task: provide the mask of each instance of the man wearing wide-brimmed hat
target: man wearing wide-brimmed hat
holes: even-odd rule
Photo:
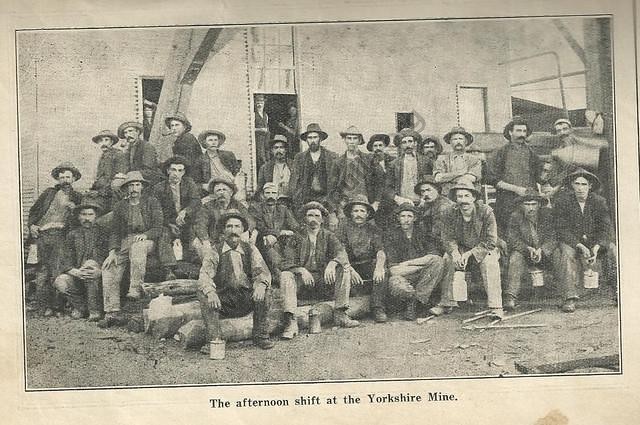
[[[193,134],[191,134],[192,125],[183,112],[176,112],[165,117],[165,124],[167,128],[171,130],[172,134],[176,137],[172,147],[173,154],[185,158],[188,166],[193,166],[197,160],[202,154],[200,144]]]
[[[293,161],[293,170],[290,181],[290,192],[297,206],[302,205],[313,200],[320,201],[325,201],[328,193],[328,180],[329,172],[333,163],[337,159],[337,155],[321,146],[321,142],[327,138],[328,134],[322,130],[318,123],[312,123],[307,126],[306,131],[300,135],[300,139],[308,143],[308,150],[296,154]]]
[[[338,229],[337,235],[347,252],[351,266],[351,286],[363,286],[371,295],[371,309],[376,322],[386,322],[385,302],[388,278],[386,268],[386,259],[382,239],[382,230],[371,221],[375,212],[365,195],[358,195],[347,203],[344,207],[344,214],[347,218]]]
[[[201,351],[207,353],[209,346],[208,342],[222,338],[219,319],[223,318],[244,316],[253,311],[253,340],[255,345],[262,349],[270,349],[275,345],[269,338],[269,331],[267,317],[270,301],[271,274],[260,253],[254,245],[241,240],[241,235],[249,228],[246,216],[237,210],[230,209],[220,216],[218,224],[222,238],[213,245],[210,255],[205,256],[200,270],[197,294],[207,332],[207,342]]]
[[[404,318],[409,321],[417,320],[417,307],[427,307],[432,292],[439,283],[443,266],[443,259],[438,251],[439,241],[415,223],[420,211],[411,203],[404,203],[396,207],[395,214],[398,225],[389,232],[384,242],[390,273],[389,284],[389,292],[392,297],[401,299],[405,304]]]
[[[450,196],[456,201],[456,206],[446,211],[444,219],[443,241],[446,251],[452,260],[445,269],[447,277],[443,282],[451,289],[455,270],[470,270],[478,272],[482,277],[483,284],[487,297],[487,306],[491,311],[491,315],[499,318],[503,316],[502,303],[500,267],[498,262],[500,255],[497,245],[497,229],[495,217],[491,208],[484,204],[477,202],[481,194],[471,183],[462,182],[455,185],[450,191]],[[432,313],[446,312],[446,308],[436,312],[432,308]],[[449,290],[450,295],[454,292]]]
[[[103,209],[96,192],[90,192],[84,196],[81,203],[74,209],[80,226],[68,232],[66,239],[62,272],[54,281],[54,287],[62,294],[68,298],[73,308],[71,315],[72,319],[79,319],[89,314],[89,321],[97,321],[101,318],[102,312],[101,266],[108,253],[108,231],[96,223],[96,219]]]
[[[283,339],[292,339],[298,332],[297,320],[295,316],[298,297],[309,299],[335,299],[334,322],[338,326],[351,328],[358,326],[359,322],[351,319],[347,314],[351,281],[350,272],[351,268],[346,251],[335,234],[323,228],[323,224],[329,213],[321,203],[312,201],[305,204],[301,210],[301,214],[304,219],[305,229],[291,238],[283,248],[280,282],[283,299],[283,309],[285,313],[285,328],[282,335]]]
[[[424,230],[433,235],[440,243],[440,255],[444,254],[444,249],[441,244],[443,227],[444,227],[443,218],[446,211],[456,204],[447,197],[448,196],[442,195],[442,185],[436,182],[434,176],[425,176],[414,188],[415,193],[421,198],[418,207],[419,214],[416,220]]]
[[[560,255],[556,250],[558,246],[553,218],[549,208],[541,208],[543,200],[536,189],[528,188],[524,195],[519,198],[516,209],[512,212],[507,233],[507,243],[510,251],[508,270],[507,285],[503,299],[504,310],[512,310],[516,307],[516,303],[519,295],[522,279],[527,269],[533,267],[540,269],[549,269],[553,271],[557,278],[560,278]]]
[[[371,200],[373,208],[376,210],[376,221],[385,221],[393,216],[394,203],[386,198],[386,187],[390,165],[395,158],[388,154],[386,150],[390,142],[390,137],[386,134],[378,133],[371,136],[367,144],[367,150],[372,154],[370,158],[372,174],[372,193]]]
[[[192,177],[197,184],[200,184],[204,191],[208,190],[209,183],[213,178],[224,179],[229,181],[233,181],[239,170],[238,162],[233,152],[220,149],[226,140],[225,134],[217,130],[205,130],[199,134],[198,139],[200,143],[207,151],[198,159],[193,167]]]
[[[158,256],[165,273],[165,280],[176,279],[173,270],[178,263],[172,247],[179,242],[182,247],[182,251],[186,254],[195,236],[193,230],[196,215],[201,205],[200,198],[200,189],[192,179],[188,176],[189,166],[185,158],[177,155],[166,160],[162,166],[163,172],[168,176],[167,180],[157,183],[152,189],[153,195],[159,200],[164,217],[162,234],[158,242]]]
[[[160,202],[153,196],[142,190],[148,183],[140,171],[129,171],[123,185],[128,196],[114,205],[109,246],[109,254],[103,264],[103,291],[105,317],[98,325],[102,327],[107,327],[121,323],[120,310],[120,287],[125,269],[130,265],[130,283],[127,297],[136,300],[142,297],[142,285],[146,271],[147,257],[155,248],[162,233],[163,216]]]
[[[44,190],[30,209],[28,221],[30,236],[36,243],[40,261],[36,271],[36,299],[40,313],[47,317],[55,313],[61,316],[63,307],[61,298],[55,293],[51,281],[60,274],[66,231],[74,223],[73,208],[81,202],[81,195],[73,189],[72,184],[81,178],[81,172],[70,162],[62,162],[51,171],[51,176],[58,182],[55,186]]]
[[[462,127],[453,127],[448,133],[444,135],[443,140],[451,146],[451,151],[439,155],[435,161],[433,174],[435,178],[435,181],[442,184],[442,192],[447,194],[452,187],[459,182],[469,182],[473,184],[479,184],[482,176],[482,164],[480,158],[466,151],[473,142],[473,136]]]
[[[612,280],[615,276],[616,266],[616,248],[612,239],[613,235],[612,221],[606,200],[596,193],[600,185],[599,178],[585,169],[579,169],[565,177],[564,184],[568,190],[561,192],[556,199],[553,208],[553,215],[556,226],[557,235],[560,245],[562,266],[559,278],[564,291],[564,302],[561,310],[568,312],[575,312],[575,303],[578,297],[577,287],[579,280],[579,274],[587,267],[591,267],[595,264],[596,260],[605,257],[604,270],[609,273]]]
[[[125,154],[128,161],[128,171],[140,171],[143,177],[152,184],[162,180],[162,175],[158,167],[158,158],[156,150],[154,146],[148,142],[142,139],[143,128],[142,124],[132,121],[121,123],[118,129],[117,134],[120,139],[124,139],[126,150]]]
[[[293,164],[288,158],[289,143],[287,137],[277,134],[269,142],[271,153],[271,159],[259,168],[257,182],[258,188],[263,188],[266,183],[271,182],[275,183],[278,189],[279,193],[284,194],[288,193],[289,185]]]
[[[441,142],[437,136],[433,135],[427,135],[423,136],[421,142],[418,147],[418,152],[425,156],[431,164],[432,168],[435,166],[435,162],[437,158],[443,151],[443,146]]]
[[[115,134],[108,130],[103,130],[92,138],[93,143],[97,144],[102,152],[97,167],[96,178],[92,186],[92,190],[98,191],[103,200],[106,210],[109,210],[112,205],[112,195],[111,184],[115,175],[119,173],[126,173],[128,170],[128,161],[125,153],[113,146],[120,140]]]
[[[540,159],[527,143],[527,138],[532,134],[532,129],[524,118],[516,116],[504,127],[503,136],[510,142],[494,152],[487,162],[488,168],[488,182],[496,187],[496,199],[495,210],[499,233],[506,232],[510,215],[515,207],[518,197],[524,195],[526,188],[535,187],[537,174],[540,167]]]

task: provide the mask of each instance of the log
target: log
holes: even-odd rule
[[[142,286],[145,295],[149,297],[156,297],[162,294],[167,295],[195,295],[198,287],[198,280],[190,279],[176,279],[168,281],[156,283],[143,283]]]
[[[564,373],[576,369],[590,368],[597,367],[619,371],[620,363],[619,353],[618,354],[610,355],[569,360],[555,363],[536,365],[530,365],[523,362],[515,362],[515,367],[520,373],[527,374],[536,374],[543,373],[547,374],[560,373]]]
[[[179,329],[182,325],[187,323],[192,320],[201,318],[200,304],[196,301],[182,304],[172,304],[172,297],[161,295],[150,302],[148,309],[143,310],[144,329],[146,333],[149,333],[158,338],[165,338],[173,336]]]

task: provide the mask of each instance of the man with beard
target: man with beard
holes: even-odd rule
[[[125,154],[114,146],[118,141],[118,137],[109,130],[103,130],[92,138],[93,143],[98,145],[102,153],[98,162],[95,182],[93,183],[92,190],[98,191],[108,211],[115,202],[112,191],[111,184],[116,174],[121,173],[126,173],[128,170],[127,158]]]
[[[432,135],[429,135],[424,137],[419,145],[418,152],[425,156],[431,164],[432,170],[435,166],[435,162],[437,158],[443,151],[443,147],[440,141],[437,137]]]
[[[496,189],[496,196],[495,211],[499,232],[506,232],[510,215],[515,208],[518,197],[524,195],[527,188],[535,187],[537,174],[540,167],[540,160],[527,143],[527,138],[532,132],[531,128],[523,118],[516,116],[504,127],[503,134],[509,143],[495,152],[488,162],[488,180]]]
[[[411,203],[417,199],[413,189],[420,179],[427,175],[432,174],[432,170],[431,165],[423,155],[417,152],[418,145],[421,141],[421,136],[411,128],[404,128],[394,138],[394,144],[400,148],[400,155],[390,164],[386,186],[386,197],[388,201],[400,205],[404,203]]]
[[[130,270],[130,282],[127,297],[136,300],[142,298],[142,285],[146,273],[147,257],[154,249],[162,233],[163,214],[160,202],[153,196],[143,193],[143,185],[149,184],[140,171],[130,171],[123,185],[127,193],[127,198],[120,201],[114,206],[109,245],[109,254],[102,266],[103,286],[103,293],[105,317],[97,325],[104,328],[122,323],[120,312],[120,288],[124,272],[128,265]]]
[[[165,118],[165,126],[172,131],[172,134],[177,137],[174,143],[172,149],[174,155],[183,157],[186,161],[187,166],[191,167],[202,155],[200,144],[193,134],[190,133],[192,126],[190,122],[184,114],[180,112],[177,112]]]
[[[439,155],[436,160],[433,174],[436,182],[442,184],[442,191],[446,194],[456,184],[460,182],[466,182],[474,184],[479,184],[482,176],[482,164],[480,159],[474,155],[467,152],[468,147],[473,143],[473,136],[462,127],[453,127],[450,132],[444,135],[443,140],[452,147],[452,151]]]
[[[371,293],[371,298],[370,302],[375,321],[379,323],[386,322],[385,301],[387,291],[386,260],[386,255],[384,251],[380,229],[370,221],[375,212],[364,195],[359,195],[344,206],[344,216],[348,218],[340,227],[337,235],[347,252],[351,268],[351,286],[364,286],[367,291]]]
[[[438,252],[438,241],[415,223],[419,213],[413,203],[403,203],[397,207],[395,212],[399,225],[391,230],[387,236],[384,246],[388,261],[390,277],[388,285],[390,296],[401,299],[405,304],[404,320],[412,321],[416,320],[416,310],[418,302],[423,307],[429,304],[429,300],[432,292],[440,280],[444,261]]]
[[[367,145],[367,150],[372,153],[370,158],[371,166],[372,192],[369,198],[376,213],[376,222],[383,223],[392,217],[395,204],[385,197],[385,189],[387,182],[390,165],[394,158],[385,151],[390,142],[390,137],[386,134],[375,134],[369,138]]]
[[[180,156],[174,156],[166,161],[163,165],[163,171],[169,178],[155,185],[152,190],[154,195],[160,202],[164,218],[162,234],[158,242],[158,254],[160,262],[164,269],[165,280],[175,280],[174,268],[178,265],[173,249],[173,244],[179,240],[183,248],[183,252],[187,252],[191,241],[194,237],[192,228],[195,222],[195,217],[200,206],[200,190],[190,177],[185,175],[189,169],[186,159]]]
[[[285,315],[285,328],[282,335],[283,339],[293,339],[298,332],[298,326],[295,314],[299,292],[301,298],[309,299],[334,299],[334,322],[337,326],[349,328],[359,326],[359,322],[350,318],[347,314],[349,299],[351,275],[351,268],[346,251],[336,236],[332,233],[322,228],[323,221],[328,215],[326,208],[318,202],[313,201],[304,205],[301,212],[304,219],[306,229],[290,240],[283,249],[283,260],[281,266],[280,284],[283,298],[283,308]]]
[[[108,237],[104,229],[96,224],[96,217],[101,212],[102,208],[98,200],[86,194],[80,205],[75,208],[80,226],[71,231],[67,234],[63,260],[62,274],[58,275],[54,282],[54,287],[62,294],[68,298],[73,308],[71,315],[72,319],[79,319],[89,314],[89,321],[97,321],[102,317],[101,265],[106,257]]]
[[[447,276],[444,281],[447,285],[452,286],[455,270],[464,271],[469,267],[473,270],[480,272],[487,297],[487,306],[492,316],[499,318],[503,317],[499,257],[499,251],[496,246],[497,240],[496,220],[492,210],[489,206],[476,202],[481,194],[471,183],[463,182],[455,185],[450,191],[451,196],[455,199],[456,205],[452,208],[447,210],[444,219],[444,227],[443,238],[444,246],[452,261],[446,272]]]
[[[241,240],[240,235],[247,230],[247,219],[238,210],[229,210],[220,217],[218,225],[222,234],[222,240],[214,244],[211,254],[205,258],[200,271],[197,294],[209,341],[221,339],[220,318],[245,316],[253,310],[253,343],[261,349],[271,349],[275,345],[269,338],[267,315],[269,310],[271,275],[258,249],[253,245]],[[208,354],[209,344],[205,344],[200,351]]]
[[[288,193],[289,183],[291,177],[292,163],[287,157],[288,146],[289,147],[287,138],[282,135],[275,135],[273,139],[269,142],[272,154],[272,159],[267,162],[260,167],[257,180],[258,188],[263,188],[267,182],[271,182],[275,183],[279,193],[284,194]]]
[[[79,170],[69,162],[63,162],[52,170],[51,176],[58,182],[54,187],[46,189],[38,198],[30,209],[28,223],[31,238],[36,242],[39,260],[39,264],[36,273],[36,299],[40,313],[47,318],[55,313],[61,317],[63,307],[62,300],[55,292],[51,282],[62,272],[63,251],[65,244],[65,234],[72,221],[72,209],[81,201],[81,195],[72,188],[73,182],[82,178]]]
[[[255,97],[255,116],[254,123],[256,147],[256,164],[258,169],[269,160],[269,153],[267,150],[267,144],[270,139],[269,122],[269,117],[265,111],[266,96],[262,94],[257,94]]]
[[[566,177],[564,183],[567,189],[559,194],[553,207],[553,216],[561,251],[561,267],[558,275],[563,289],[564,301],[562,307],[562,311],[570,313],[575,311],[575,304],[578,297],[577,287],[579,280],[578,270],[593,266],[598,258],[605,257],[605,263],[612,274],[616,272],[616,248],[611,239],[612,235],[612,223],[606,200],[595,192],[599,189],[600,181],[595,175],[583,169],[578,169]]]
[[[128,165],[127,171],[139,171],[146,180],[152,184],[162,180],[162,176],[158,168],[158,164],[157,153],[155,147],[141,138],[143,130],[142,124],[135,122],[125,122],[119,126],[117,133],[120,139],[125,139],[126,156]]]
[[[238,210],[244,216],[248,223],[245,227],[245,231],[252,232],[255,227],[255,223],[248,213],[247,209],[238,201],[232,198],[237,189],[233,182],[220,178],[213,178],[210,183],[208,189],[211,199],[203,204],[197,212],[195,220],[195,228],[196,238],[193,242],[193,246],[201,259],[207,254],[211,252],[212,244],[218,241],[220,228],[216,224],[222,215],[230,209]]]
[[[238,162],[233,152],[220,149],[226,140],[225,134],[217,130],[206,130],[199,134],[198,139],[202,146],[206,148],[206,152],[197,160],[192,173],[193,180],[202,187],[206,192],[212,179],[223,179],[229,181],[233,181],[239,170]]]

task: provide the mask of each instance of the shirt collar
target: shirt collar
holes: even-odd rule
[[[245,254],[244,250],[242,249],[241,244],[238,244],[236,248],[234,249],[233,249],[228,245],[226,241],[225,241],[222,246],[221,253],[223,253],[223,254],[228,251],[231,250],[235,251],[243,255]]]

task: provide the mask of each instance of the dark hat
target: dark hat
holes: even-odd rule
[[[373,143],[377,141],[381,141],[384,143],[385,147],[389,145],[390,141],[390,137],[386,134],[384,134],[378,133],[371,136],[366,146],[367,150],[371,152],[373,148]]]
[[[173,114],[168,115],[165,119],[165,124],[169,129],[170,127],[170,121],[175,120],[179,121],[183,123],[187,132],[191,130],[192,127],[190,122],[187,118],[184,113],[180,112],[176,112]]]
[[[443,141],[444,139],[445,143],[450,144],[450,140],[453,135],[455,134],[459,134],[463,135],[466,139],[467,141],[466,146],[468,146],[472,144],[474,139],[472,135],[466,131],[463,127],[457,126],[455,126],[447,133],[443,136]]]
[[[455,195],[457,190],[461,190],[462,189],[467,190],[472,192],[476,198],[476,199],[480,199],[481,198],[481,194],[479,190],[471,183],[469,182],[464,182],[462,181],[457,183],[450,189],[449,194],[450,198],[455,199]]]
[[[141,134],[143,131],[143,125],[140,123],[133,121],[129,121],[123,123],[118,127],[117,134],[120,139],[124,139],[124,130],[130,127],[136,128]]]
[[[93,143],[98,143],[99,140],[104,137],[108,137],[112,139],[113,143],[114,144],[118,142],[119,141],[118,136],[113,133],[109,130],[103,130],[94,136],[92,138]]]
[[[104,208],[100,201],[99,196],[97,191],[91,191],[84,195],[79,205],[77,205],[74,209],[76,213],[79,213],[81,210],[91,208],[96,212],[96,215],[99,215]]]
[[[319,202],[315,201],[311,201],[302,206],[300,212],[302,216],[306,215],[306,212],[311,209],[316,209],[320,210],[322,215],[325,217],[329,215],[329,213],[327,209]]]
[[[261,99],[262,100],[266,101],[266,95],[264,94],[255,94],[255,97],[254,98],[256,101]]]
[[[394,144],[395,146],[399,146],[400,142],[401,142],[402,138],[409,136],[413,137],[414,141],[415,141],[416,145],[420,145],[422,138],[420,134],[414,130],[410,128],[404,128],[394,136]]]
[[[288,140],[285,136],[280,134],[276,134],[269,142],[269,147],[272,148],[277,143],[283,143],[286,149],[288,149],[289,145],[288,144]]]
[[[220,131],[216,130],[205,130],[198,135],[198,140],[200,144],[204,143],[204,141],[208,136],[209,135],[217,135],[220,140],[220,146],[225,142],[226,138],[225,134]]]
[[[540,195],[536,189],[531,188],[527,188],[524,195],[520,196],[517,201],[518,205],[519,204],[530,201],[535,201],[539,202],[543,200],[544,198]]]
[[[591,183],[592,187],[591,191],[597,191],[600,187],[601,184],[599,178],[594,174],[582,168],[578,168],[578,169],[566,176],[563,183],[569,187],[574,180],[579,177],[583,177],[587,179]]]
[[[176,155],[174,156],[169,158],[164,162],[163,162],[161,166],[162,171],[166,174],[168,169],[171,164],[181,164],[183,165],[185,169],[185,173],[188,173],[190,166],[186,158],[180,155]]]
[[[359,144],[361,145],[365,143],[363,134],[358,130],[358,128],[352,125],[353,126],[350,126],[345,130],[339,133],[342,138],[344,138],[348,135],[355,135],[359,137]]]
[[[319,134],[320,136],[321,141],[325,140],[328,136],[327,132],[322,131],[318,123],[310,123],[307,127],[306,131],[301,134],[300,134],[299,138],[302,140],[306,141],[308,134],[314,132]]]
[[[510,122],[504,127],[503,131],[503,135],[505,139],[510,140],[509,132],[512,131],[515,125],[525,125],[527,128],[527,137],[531,135],[532,131],[532,128],[524,118],[520,116],[514,116]]]
[[[213,187],[217,184],[221,183],[226,185],[230,188],[231,188],[234,195],[237,191],[237,187],[234,182],[231,181],[223,178],[217,177],[213,177],[210,181],[208,185],[208,192],[211,193],[213,192]]]
[[[441,183],[437,183],[435,180],[434,176],[430,175],[427,175],[422,178],[414,187],[414,193],[418,195],[422,195],[421,194],[419,190],[422,185],[427,184],[433,186],[439,193],[441,190]]]
[[[422,139],[418,146],[418,149],[421,153],[425,143],[429,141],[435,144],[436,152],[438,155],[442,153],[443,149],[443,146],[441,142],[437,136],[431,135],[427,135],[423,137],[422,138]]]
[[[142,175],[140,171],[130,171],[126,174],[126,178],[122,185],[122,186],[126,187],[129,183],[136,182],[141,182],[145,184],[149,183]]]
[[[154,102],[147,99],[144,99],[143,102],[143,108],[146,107],[148,107],[154,110],[154,112],[157,108],[157,104]]]
[[[361,194],[357,195],[353,198],[344,206],[343,210],[345,217],[350,217],[351,210],[354,205],[362,205],[366,207],[368,212],[368,217],[371,218],[375,213],[374,209],[368,201],[367,197]]]
[[[80,179],[81,175],[80,171],[70,162],[66,161],[61,163],[57,166],[51,171],[51,176],[55,179],[57,179],[59,172],[64,171],[71,171],[76,181]]]
[[[415,205],[412,203],[406,202],[397,206],[394,210],[394,214],[397,215],[402,212],[405,211],[409,211],[413,212],[416,217],[419,213],[419,212]]]
[[[226,225],[227,221],[231,218],[235,218],[239,219],[242,223],[245,231],[249,229],[248,221],[246,217],[240,211],[236,209],[229,209],[222,214],[216,224],[219,228],[219,230],[223,229]]]

